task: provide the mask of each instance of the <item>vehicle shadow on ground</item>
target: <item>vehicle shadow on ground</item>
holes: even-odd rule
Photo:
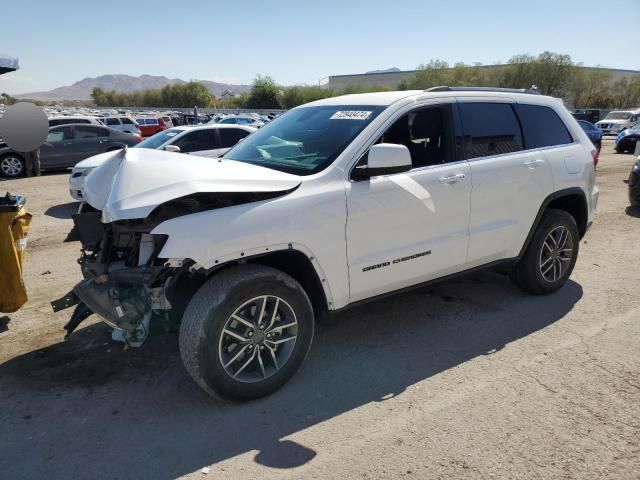
[[[0,471],[9,478],[175,478],[214,464],[237,455],[256,452],[254,461],[273,468],[287,469],[311,462],[322,448],[321,444],[301,445],[286,437],[363,406],[396,397],[415,384],[479,356],[494,354],[508,344],[550,325],[565,316],[582,297],[582,287],[571,280],[561,291],[546,297],[527,296],[512,287],[506,277],[485,273],[403,294],[343,312],[319,327],[307,363],[290,383],[270,397],[243,404],[222,403],[208,398],[188,377],[181,365],[175,334],[155,333],[141,349],[127,349],[108,342],[108,328],[101,323],[79,330],[69,341],[31,352],[0,365]],[[344,440],[360,435],[357,431],[344,431]]]
[[[56,218],[61,219],[71,219],[71,215],[77,213],[79,202],[70,202],[64,204],[56,205],[49,208],[45,211],[45,215]]]

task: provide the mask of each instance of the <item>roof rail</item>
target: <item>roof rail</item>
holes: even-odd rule
[[[533,94],[540,95],[540,93],[534,85],[528,89],[502,88],[498,87],[473,87],[439,86],[429,88],[424,91],[431,92],[460,91],[493,92],[512,93]]]

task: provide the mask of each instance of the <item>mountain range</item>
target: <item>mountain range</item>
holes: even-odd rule
[[[147,75],[135,76],[115,74],[110,74],[91,78],[85,78],[68,86],[59,87],[51,90],[14,95],[15,97],[24,99],[54,101],[71,100],[90,100],[90,95],[95,86],[107,91],[127,92],[126,93],[148,89],[158,89],[170,84],[183,84],[188,82],[181,79],[171,79],[164,76],[157,76]],[[250,85],[239,85],[222,83],[205,80],[195,80],[205,85],[210,92],[219,98],[226,89],[237,94],[250,90]]]

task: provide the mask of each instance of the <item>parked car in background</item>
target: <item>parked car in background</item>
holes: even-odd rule
[[[170,128],[171,128],[174,126],[171,117],[167,116],[163,116],[162,118],[164,122],[167,129]]]
[[[632,127],[639,123],[640,123],[640,109],[633,110],[621,110],[609,112],[604,119],[596,123],[596,126],[601,129],[604,135],[617,135],[624,130]]]
[[[54,117],[49,117],[49,127],[61,125],[74,124],[84,124],[103,125],[103,124],[100,118],[93,116],[58,116]]]
[[[99,153],[120,149],[126,146],[134,146],[142,140],[140,136],[125,133],[102,126],[87,124],[73,124],[69,125],[62,125],[50,128],[49,133],[44,144],[40,148],[40,162],[42,170],[48,170],[72,167],[82,160]],[[25,161],[23,153],[14,151],[8,147],[0,148],[0,171],[6,177],[17,177],[23,175],[25,171]]]
[[[136,134],[141,135],[142,134],[137,123],[135,119],[126,115],[116,117],[114,116],[107,117],[103,117],[101,120],[105,126],[127,133]]]
[[[158,116],[156,117],[141,117],[136,119],[138,127],[141,132],[142,136],[146,137],[151,136],[159,132],[167,129],[167,126],[162,116]]]
[[[222,124],[226,124],[243,125],[250,126],[256,128],[260,128],[266,124],[254,116],[248,115],[230,115],[217,120],[217,122],[211,121],[210,120],[209,124],[215,123]]]
[[[628,182],[628,189],[629,201],[632,206],[636,207],[640,207],[640,155],[636,160],[636,161],[631,170]]]
[[[580,125],[594,145],[599,151],[601,148],[601,143],[603,134],[601,130],[592,123],[585,120],[577,120]]]
[[[634,153],[636,144],[640,139],[640,123],[632,128],[626,129],[622,132],[616,137],[615,151],[618,153],[622,153],[627,152]]]
[[[212,125],[175,127],[158,133],[137,144],[134,148],[165,150],[171,152],[182,153],[214,158],[222,155],[242,139],[256,131],[256,128],[238,125],[224,125],[214,124]],[[109,155],[103,154],[91,157],[77,164],[73,169],[69,181],[69,187],[72,198],[80,201],[83,197],[82,190],[85,179],[89,172],[102,163]]]

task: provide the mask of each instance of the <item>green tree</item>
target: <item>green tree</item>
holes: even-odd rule
[[[271,77],[258,75],[254,81],[246,99],[246,108],[267,109],[276,109],[280,108],[279,95],[280,97],[280,88]]]

